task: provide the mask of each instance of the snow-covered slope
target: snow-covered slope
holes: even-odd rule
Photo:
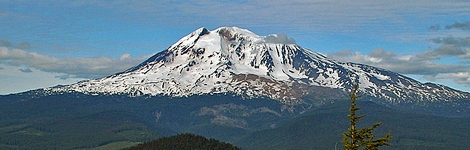
[[[317,87],[336,89],[348,92],[354,83],[359,83],[360,91],[363,95],[392,103],[401,103],[425,101],[452,101],[470,98],[470,94],[452,89],[441,85],[431,84],[423,84],[412,79],[390,71],[365,65],[353,63],[344,63],[329,59],[320,54],[298,46],[284,35],[277,35],[259,36],[247,30],[234,27],[222,27],[212,31],[201,28],[186,36],[162,52],[158,53],[139,65],[117,74],[94,80],[83,81],[75,84],[44,89],[48,92],[79,92],[89,94],[125,94],[133,96],[148,96],[163,95],[180,97],[185,96],[209,94],[234,94],[249,97],[267,97],[278,100],[283,103],[293,105],[302,103],[304,96],[319,93],[311,90]]]

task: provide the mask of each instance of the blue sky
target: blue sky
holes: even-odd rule
[[[191,1],[127,1],[123,0],[109,1],[94,0],[72,1],[53,0],[45,1],[18,1],[0,0],[0,94],[13,93],[61,84],[68,84],[87,79],[97,78],[119,72],[136,65],[152,55],[163,50],[184,36],[201,27],[205,27],[212,30],[222,26],[235,26],[247,29],[259,35],[282,33],[295,40],[298,45],[324,54],[333,59],[367,64],[387,69],[404,74],[422,82],[431,82],[446,85],[459,90],[470,92],[470,1],[395,1],[379,2],[367,0],[351,1],[308,1],[302,0],[280,1],[213,0]]]

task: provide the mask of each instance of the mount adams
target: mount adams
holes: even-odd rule
[[[47,93],[76,92],[88,94],[122,94],[132,96],[155,96],[159,95],[177,97],[186,97],[194,95],[215,94],[233,94],[248,98],[265,97],[277,100],[284,104],[292,106],[307,103],[307,99],[328,100],[344,97],[351,89],[353,84],[358,83],[360,88],[359,93],[364,95],[365,99],[391,106],[408,106],[412,105],[429,106],[434,104],[455,106],[459,106],[459,109],[465,110],[470,97],[469,93],[458,91],[445,86],[429,83],[424,84],[407,77],[391,71],[357,63],[347,63],[329,59],[323,55],[301,47],[283,34],[274,34],[266,36],[259,36],[245,29],[234,27],[222,27],[212,31],[202,27],[184,37],[167,49],[154,55],[142,63],[123,72],[99,79],[83,81],[75,84],[43,89]]]

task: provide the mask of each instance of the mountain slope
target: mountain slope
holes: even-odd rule
[[[348,92],[354,83],[359,83],[359,92],[367,96],[371,99],[378,99],[383,103],[395,104],[402,103],[414,103],[434,101],[445,102],[451,102],[470,99],[470,94],[449,88],[445,86],[428,83],[424,84],[402,75],[386,70],[356,63],[345,63],[329,59],[320,54],[296,45],[292,40],[282,35],[259,36],[247,30],[234,27],[222,27],[212,31],[201,28],[184,37],[164,51],[156,54],[144,62],[123,72],[99,79],[85,81],[66,86],[45,89],[49,92],[79,92],[91,94],[125,94],[133,96],[147,95],[151,96],[160,95],[176,96],[176,97],[196,95],[228,93],[249,97],[267,97],[278,100],[285,104],[296,105],[305,102],[302,98],[309,95],[314,97],[319,94],[313,92],[319,88],[327,88],[326,93],[333,95]]]

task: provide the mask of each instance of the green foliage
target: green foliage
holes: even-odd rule
[[[449,118],[449,117],[419,114],[388,108],[369,101],[364,101],[358,100],[356,105],[361,107],[360,114],[367,114],[357,124],[358,127],[362,127],[369,126],[377,122],[382,121],[382,125],[374,130],[374,135],[385,135],[388,131],[393,130],[393,137],[390,142],[391,146],[383,146],[379,149],[390,150],[413,150],[420,149],[437,150],[441,149],[466,150],[470,147],[470,117]],[[339,139],[343,138],[343,133],[350,125],[349,118],[345,117],[350,113],[349,110],[351,104],[348,99],[318,108],[313,111],[308,112],[272,129],[254,132],[233,144],[238,145],[245,150],[284,150],[329,149],[342,148],[342,144]]]
[[[173,136],[160,138],[154,141],[146,142],[127,149],[130,150],[152,150],[156,149],[169,150],[240,150],[240,148],[228,143],[223,142],[213,139],[208,139],[202,136],[187,133],[185,134],[180,134]]]
[[[376,139],[374,133],[373,135],[372,131],[383,123],[380,122],[376,123],[371,127],[365,127],[357,130],[357,123],[364,115],[357,116],[355,112],[361,109],[356,106],[356,99],[360,97],[356,95],[357,90],[359,85],[355,84],[353,90],[350,95],[351,102],[350,113],[348,116],[350,120],[350,126],[348,129],[348,131],[343,133],[343,138],[342,143],[344,144],[343,148],[347,150],[357,150],[362,147],[367,150],[377,150],[379,146],[383,146],[385,145],[390,146],[389,142],[391,141],[391,136],[389,131],[384,137]]]
[[[132,108],[126,109],[133,105],[126,102],[118,102],[111,100],[107,100],[102,97],[94,96],[80,97],[73,95],[62,95],[60,96],[53,96],[36,99],[32,98],[27,101],[20,101],[17,96],[4,97],[0,97],[0,101],[6,105],[0,105],[0,149],[87,149],[115,143],[128,143],[145,141],[159,137],[159,132],[155,132],[154,127],[146,125],[148,121],[142,119]]]

